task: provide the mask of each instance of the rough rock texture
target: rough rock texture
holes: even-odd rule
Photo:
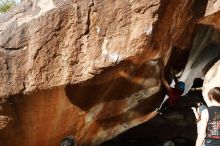
[[[144,62],[163,55],[168,56],[174,42],[180,38],[187,26],[192,24],[193,18],[199,14],[190,10],[196,6],[194,1],[188,1],[184,2],[172,1],[164,3],[160,3],[160,1],[151,1],[147,2],[139,0],[135,1],[68,1],[60,3],[51,0],[46,2],[42,1],[27,2],[20,5],[21,9],[16,9],[0,19],[0,30],[1,63],[2,70],[1,71],[2,76],[0,92],[1,96],[11,95],[22,92],[27,93],[40,89],[44,89],[69,83],[78,83],[88,79],[99,73],[106,67],[117,64],[123,60],[130,57],[145,52],[146,58],[130,59],[136,63]]]
[[[2,57],[2,66],[6,68],[1,71],[11,75],[3,77],[1,89],[1,96],[23,92],[26,93],[34,91],[38,89],[45,89],[69,83],[78,83],[88,79],[101,72],[103,68],[116,64],[122,60],[140,53],[146,48],[148,37],[145,32],[146,29],[150,29],[157,19],[153,14],[159,7],[159,2],[150,2],[144,6],[143,3],[124,1],[78,1],[57,3],[52,1],[43,2],[45,1],[34,1],[32,11],[22,13],[23,17],[16,16],[6,21],[13,21],[9,24],[1,23],[2,32],[0,45],[3,49]],[[155,57],[155,55],[149,58]]]
[[[159,104],[163,97],[160,91],[160,81],[159,77],[160,69],[155,60],[160,57],[167,63],[174,45],[180,49],[189,49],[191,44],[194,25],[196,20],[204,15],[207,1],[185,0],[172,0],[168,1],[152,0],[70,0],[63,1],[52,0],[25,0],[19,6],[10,12],[0,17],[0,93],[2,108],[0,114],[11,119],[6,127],[0,131],[0,144],[6,146],[56,146],[65,135],[74,135],[79,145],[95,145],[107,140],[132,127],[149,120],[153,116],[152,112]]]

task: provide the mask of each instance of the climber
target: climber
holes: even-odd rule
[[[161,60],[158,61],[158,62],[161,69],[161,80],[165,87],[166,87],[168,94],[168,98],[165,99],[162,103],[159,109],[160,114],[161,113],[168,110],[169,109],[173,109],[176,104],[184,91],[185,87],[185,83],[181,81],[178,81],[178,80],[174,74],[172,70],[171,71],[175,84],[174,88],[170,87],[170,86],[166,80],[164,76],[164,66]]]
[[[72,136],[68,136],[64,138],[61,142],[60,146],[76,146],[76,142],[74,138]]]

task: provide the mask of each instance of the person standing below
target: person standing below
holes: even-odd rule
[[[211,105],[206,109],[205,109],[201,112],[200,129],[199,133],[198,133],[196,142],[196,146],[203,146],[204,143],[205,145],[206,146],[220,146],[220,87],[215,87],[209,91],[208,94],[208,98],[211,102]],[[195,114],[200,114],[196,112],[195,112]],[[198,117],[198,115],[195,116]]]
[[[198,135],[201,131],[201,123],[202,125],[201,120],[201,115],[202,111],[206,109],[207,111],[207,105],[206,107],[203,103],[199,102],[197,104],[197,108],[193,107],[192,108],[192,109],[194,113],[196,118],[197,128],[197,133]],[[202,145],[204,146],[204,144]]]
[[[76,146],[76,142],[74,138],[71,136],[66,136],[61,142],[60,146]]]

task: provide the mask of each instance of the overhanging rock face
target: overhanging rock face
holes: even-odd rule
[[[210,105],[210,102],[208,98],[208,94],[209,90],[213,88],[214,87],[219,87],[220,85],[220,61],[218,60],[211,68],[207,73],[204,80],[203,91],[203,96],[207,104]],[[203,19],[201,19],[199,23],[209,26],[210,28],[214,28],[219,35],[220,31],[220,23],[219,19],[220,15],[220,12],[216,10],[217,8],[218,9],[220,5],[220,1],[215,1],[217,2],[211,2],[215,5],[211,6],[214,8],[213,10],[216,12],[208,16]],[[217,41],[219,42],[220,38],[220,37],[212,37]]]
[[[172,0],[168,1],[150,0],[68,0],[64,1],[52,0],[47,1],[41,0],[26,0],[10,12],[0,17],[0,80],[1,114],[4,122],[0,131],[0,144],[7,146],[53,146],[58,145],[61,139],[67,135],[74,135],[79,145],[96,145],[117,135],[122,132],[151,118],[151,113],[159,104],[163,97],[160,92],[160,69],[155,60],[161,56],[166,63],[174,45],[181,49],[189,48],[192,38],[192,33],[195,20],[205,14],[206,2],[190,0]]]

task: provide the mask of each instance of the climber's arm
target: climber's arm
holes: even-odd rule
[[[174,72],[172,68],[171,69],[171,73],[173,78],[176,84],[177,82],[178,84],[178,80],[177,77],[176,77]]]
[[[169,85],[164,76],[164,71],[161,71],[161,80],[164,85],[169,92],[171,89]]]
[[[169,85],[164,76],[164,66],[161,60],[158,61],[159,66],[161,69],[161,75],[160,73],[161,80],[164,85],[169,92],[171,89]]]

